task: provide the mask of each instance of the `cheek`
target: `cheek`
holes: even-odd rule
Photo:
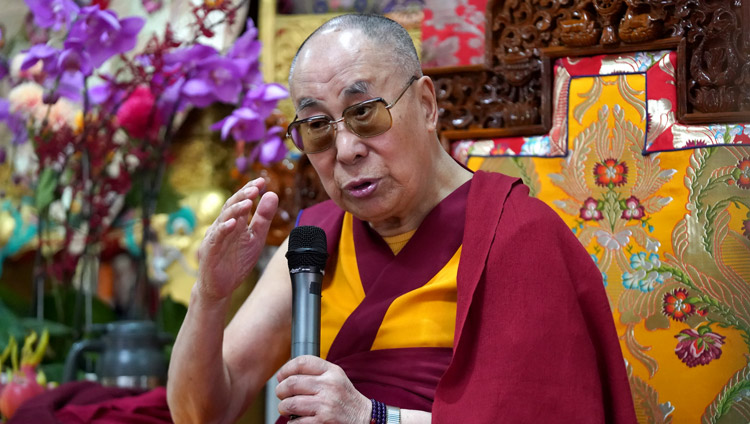
[[[322,153],[308,156],[308,159],[325,190],[329,195],[329,197],[333,197],[337,194],[333,191],[337,191],[334,176],[334,162],[326,155],[327,151]]]

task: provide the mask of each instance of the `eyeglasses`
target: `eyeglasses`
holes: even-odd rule
[[[309,154],[322,152],[328,149],[334,144],[337,132],[337,124],[343,120],[350,131],[360,137],[367,138],[373,137],[383,134],[391,128],[392,120],[390,109],[397,103],[414,81],[419,78],[412,76],[397,98],[390,104],[380,97],[367,100],[350,106],[344,109],[341,118],[334,120],[330,117],[325,115],[319,115],[299,120],[295,119],[289,126],[286,134],[303,153]]]

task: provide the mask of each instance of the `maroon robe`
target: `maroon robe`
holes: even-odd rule
[[[528,196],[528,188],[518,180],[498,173],[477,172],[471,182],[462,233],[463,247],[457,280],[457,312],[453,354],[446,370],[444,360],[436,359],[432,368],[423,363],[424,356],[409,354],[410,348],[368,352],[361,347],[369,341],[349,341],[352,352],[339,352],[332,362],[339,361],[356,387],[366,396],[403,408],[429,410],[418,398],[432,393],[431,384],[435,381],[432,423],[513,423],[524,422],[635,423],[636,419],[623,359],[600,272],[576,237],[553,210],[537,199]],[[335,253],[341,229],[342,211],[329,201],[306,210],[301,216],[300,225],[319,225],[327,232],[329,253]],[[420,373],[419,378],[411,379],[410,364]],[[421,396],[404,395],[414,387],[418,388]],[[393,387],[399,380],[407,387]],[[455,224],[447,219],[445,229]],[[444,236],[458,228],[439,233]]]

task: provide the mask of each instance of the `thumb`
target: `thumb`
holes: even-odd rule
[[[264,239],[268,232],[274,215],[277,209],[279,200],[277,195],[273,192],[266,192],[261,198],[255,212],[251,218],[250,227],[251,230],[255,236],[262,236]]]

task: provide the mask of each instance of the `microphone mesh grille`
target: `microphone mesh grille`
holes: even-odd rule
[[[314,226],[299,226],[292,230],[289,237],[288,251],[286,255],[290,269],[301,267],[316,267],[322,270],[325,268],[328,255],[327,251],[326,234],[321,228]]]

